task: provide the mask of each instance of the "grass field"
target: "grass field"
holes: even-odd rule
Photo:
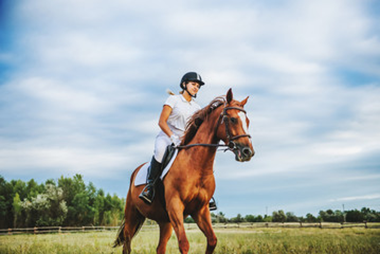
[[[218,244],[215,253],[219,254],[234,253],[238,254],[261,253],[265,254],[269,253],[273,254],[296,253],[329,253],[334,254],[338,253],[353,254],[376,254],[380,253],[380,229],[351,228],[341,229],[295,228],[269,228],[247,229],[242,228],[226,229],[221,228],[215,230],[218,238]],[[0,236],[0,253],[30,253],[36,254],[44,253],[48,254],[57,253],[121,253],[121,247],[114,249],[111,246],[116,234],[114,231],[108,232],[72,233],[64,234],[24,235]],[[146,254],[155,253],[155,249],[158,242],[158,230],[143,230],[134,238],[132,246],[134,254]],[[200,231],[196,229],[186,230],[190,244],[190,253],[204,253],[206,242],[204,237]],[[179,253],[177,244],[174,232],[168,244],[167,253]]]

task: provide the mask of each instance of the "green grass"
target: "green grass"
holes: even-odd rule
[[[295,253],[329,253],[334,254],[338,253],[353,254],[380,254],[380,229],[349,228],[345,229],[294,228],[259,228],[255,229],[243,228],[226,229],[220,228],[215,230],[218,240],[218,244],[215,253],[220,254],[233,254],[270,253],[274,254]],[[22,235],[0,236],[0,253],[23,253],[34,254],[47,253],[51,254],[56,253],[121,253],[121,248],[112,249],[112,245],[116,232],[91,232],[85,233],[50,234],[44,235]],[[133,254],[143,254],[154,253],[158,242],[158,230],[144,229],[135,237],[132,243]],[[190,244],[190,253],[204,253],[206,242],[205,238],[199,230],[192,229],[186,231]],[[167,246],[167,253],[179,253],[174,232]]]

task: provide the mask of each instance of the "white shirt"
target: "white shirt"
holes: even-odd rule
[[[173,109],[167,121],[169,127],[172,131],[176,133],[180,132],[184,132],[186,127],[186,123],[190,120],[191,116],[197,111],[202,108],[195,102],[193,98],[189,102],[184,98],[182,94],[178,95],[173,95],[168,98],[164,104],[169,106]]]

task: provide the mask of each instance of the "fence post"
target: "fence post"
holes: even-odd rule
[[[320,221],[320,226],[319,226],[322,230],[322,221]]]
[[[12,228],[8,228],[8,235],[12,235]]]
[[[83,225],[82,227],[82,231],[85,231],[85,227]]]
[[[36,227],[34,227],[34,234],[37,234],[38,230],[38,228]]]
[[[60,226],[59,225],[58,232],[60,235],[62,231],[61,232],[62,227]]]
[[[368,228],[367,221],[364,221],[365,227],[366,228]]]

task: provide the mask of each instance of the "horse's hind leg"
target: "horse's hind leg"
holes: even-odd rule
[[[168,240],[169,240],[172,233],[172,225],[169,223],[159,223],[160,231],[160,235],[159,244],[157,248],[157,254],[164,254],[166,251],[166,247]]]
[[[130,196],[130,191],[127,196],[126,204],[125,209],[125,218],[124,235],[125,239],[123,247],[123,254],[130,254],[131,252],[131,241],[132,239],[141,227],[145,221],[145,217],[139,212],[132,202],[132,200]]]

